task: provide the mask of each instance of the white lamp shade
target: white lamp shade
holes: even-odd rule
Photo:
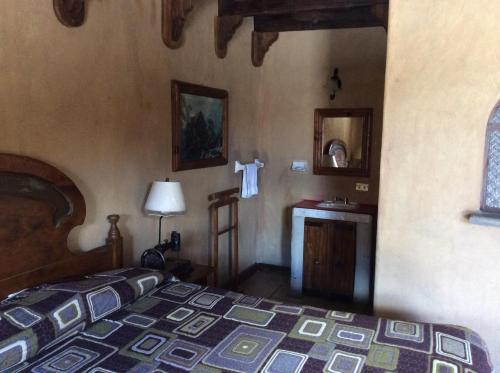
[[[182,214],[186,212],[186,207],[180,182],[154,181],[148,195],[144,208],[148,214],[153,215],[165,216]]]

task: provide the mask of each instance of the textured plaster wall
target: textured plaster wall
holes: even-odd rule
[[[52,0],[1,0],[0,8],[0,151],[32,156],[53,164],[68,174],[82,191],[87,203],[87,215],[84,226],[75,229],[71,235],[72,247],[87,250],[102,244],[108,228],[105,216],[116,212],[122,216],[120,227],[125,237],[126,261],[137,261],[142,250],[155,244],[157,233],[157,219],[143,215],[142,208],[149,183],[169,177],[182,182],[188,208],[187,215],[164,221],[164,231],[176,229],[182,233],[184,256],[201,263],[206,263],[208,251],[208,194],[238,185],[240,178],[231,171],[234,160],[249,160],[256,155],[256,95],[261,71],[251,66],[250,53],[251,22],[245,22],[233,40],[226,59],[218,60],[213,49],[213,17],[217,12],[216,0],[197,2],[187,24],[184,48],[170,51],[161,40],[161,2],[156,0],[144,1],[124,0],[88,1],[87,20],[81,28],[68,29],[57,21],[52,8]],[[170,79],[177,79],[229,90],[230,152],[228,166],[171,173],[171,122]],[[242,269],[255,262],[255,241],[258,200],[241,201],[240,263]]]
[[[459,324],[473,328],[486,339],[497,367],[500,368],[500,319],[497,312],[500,307],[500,278],[498,270],[500,259],[500,230],[496,228],[470,225],[465,217],[467,212],[479,209],[485,129],[489,114],[500,97],[500,34],[499,30],[500,8],[497,3],[487,0],[391,1],[381,170],[378,241],[375,292],[375,305],[377,312],[406,318]]]
[[[336,196],[347,196],[351,200],[363,203],[377,203],[380,147],[386,52],[386,32],[381,28],[324,31],[292,32],[281,33],[277,42],[271,46],[262,67],[263,74],[258,104],[259,113],[258,146],[260,157],[267,163],[262,173],[259,202],[259,230],[257,252],[257,261],[290,266],[291,214],[291,206],[303,199],[327,199]],[[374,113],[371,174],[369,178],[312,175],[313,152],[314,108],[373,107]],[[330,78],[334,67],[339,67],[343,86],[333,103],[328,99],[332,89]],[[309,161],[309,170],[305,173],[296,173],[289,170],[293,159]],[[355,191],[355,182],[370,183],[369,193]]]

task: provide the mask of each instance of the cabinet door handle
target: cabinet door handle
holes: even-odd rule
[[[314,264],[317,265],[321,264],[322,263],[318,260],[314,260]]]

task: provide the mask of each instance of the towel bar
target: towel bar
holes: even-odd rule
[[[244,170],[244,164],[240,163],[239,161],[235,161],[235,170],[234,172],[236,173]],[[264,163],[257,159],[255,159],[254,162],[257,166],[258,168],[262,168],[264,167]]]

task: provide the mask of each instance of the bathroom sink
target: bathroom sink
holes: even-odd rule
[[[350,202],[346,204],[343,202],[339,201],[333,202],[335,201],[323,201],[319,203],[316,206],[320,208],[328,208],[343,209],[347,210],[359,208],[359,204],[355,202]]]

